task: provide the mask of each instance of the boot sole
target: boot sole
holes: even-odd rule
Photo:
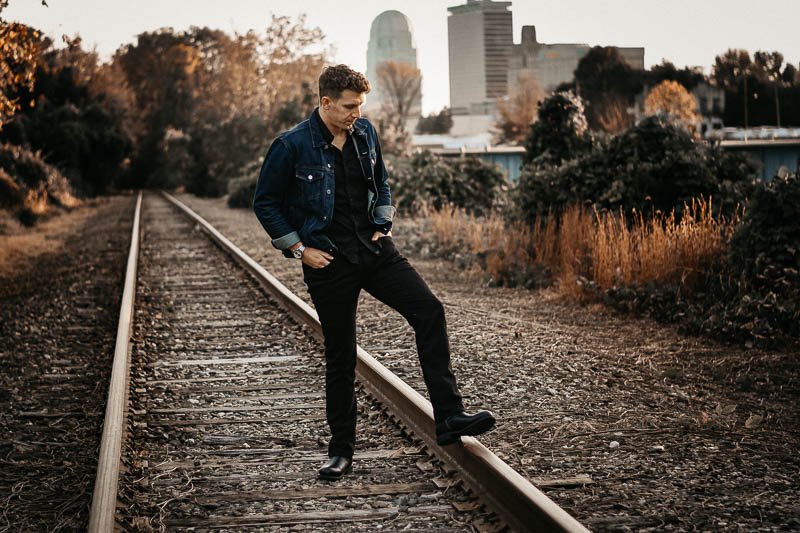
[[[348,466],[342,473],[338,475],[318,473],[318,478],[320,479],[330,481],[335,481],[341,479],[345,475],[351,473],[352,469],[352,466]]]
[[[442,445],[446,445],[453,444],[460,441],[460,436],[477,436],[489,431],[494,428],[496,423],[495,419],[488,417],[477,421],[457,431],[447,432],[437,436],[437,444]]]

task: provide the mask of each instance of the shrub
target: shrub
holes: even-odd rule
[[[731,216],[745,200],[757,176],[753,163],[743,157],[697,141],[679,125],[662,116],[652,116],[607,142],[595,141],[594,149],[578,157],[555,164],[545,158],[537,158],[523,168],[517,187],[512,193],[518,216],[528,220],[544,215],[551,209],[559,212],[572,203],[587,203],[599,209],[617,210],[621,208],[628,213],[669,213],[674,209],[679,220],[684,205],[689,205],[693,197],[714,198],[715,212]]]
[[[504,202],[507,189],[507,181],[505,176],[497,165],[485,161],[477,157],[472,156],[446,161],[454,171],[456,180],[458,185],[450,199],[449,203],[463,208],[474,215],[485,215]]]
[[[227,205],[231,208],[252,208],[256,188],[257,180],[255,177],[243,177],[231,181],[228,188],[229,194],[227,201]]]
[[[67,180],[56,168],[45,162],[39,152],[32,152],[25,148],[3,143],[0,147],[0,176],[2,180],[0,187],[0,204],[17,210],[20,220],[27,225],[33,225],[37,218],[46,211],[49,202],[65,207],[71,207],[77,204]]]
[[[690,134],[679,125],[663,116],[651,116],[613,139],[605,152],[605,165],[608,187],[599,198],[589,198],[596,201],[603,207],[615,209],[621,205],[627,210],[635,209],[641,213],[659,212],[669,213],[674,207],[680,212],[684,204],[690,203],[692,198],[703,196],[710,197],[715,191],[715,178],[705,146],[695,141]]]
[[[21,205],[24,197],[20,187],[15,181],[4,169],[0,168],[0,208],[13,208]]]
[[[577,158],[591,149],[592,145],[592,138],[589,133],[582,100],[571,92],[557,92],[546,99],[540,104],[537,115],[537,120],[531,125],[530,130],[525,142],[526,153],[523,163],[530,163],[536,161],[537,166],[548,165],[557,165],[566,160]]]
[[[795,174],[784,178],[775,177],[772,181],[759,185],[755,190],[745,215],[743,223],[732,239],[728,259],[730,272],[735,275],[738,298],[734,299],[737,304],[726,308],[722,319],[736,324],[740,334],[754,341],[782,340],[786,337],[800,339],[800,178]]]
[[[408,213],[418,213],[431,207],[437,210],[448,204],[465,209],[471,213],[486,213],[501,200],[506,181],[504,176],[497,166],[485,162],[477,158],[463,158],[448,160],[437,156],[429,151],[423,151],[399,162],[391,171],[393,203],[398,209]]]

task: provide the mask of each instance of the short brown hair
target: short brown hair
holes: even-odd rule
[[[363,74],[352,69],[348,66],[343,64],[333,66],[329,66],[325,68],[319,78],[319,97],[327,96],[334,100],[338,100],[344,90],[350,90],[359,93],[368,93],[371,89],[371,85],[367,79]]]

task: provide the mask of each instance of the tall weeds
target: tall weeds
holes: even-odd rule
[[[431,218],[434,233],[438,241],[450,249],[459,247],[473,254],[485,257],[485,271],[499,284],[512,284],[527,273],[544,268],[552,274],[559,290],[564,294],[583,299],[590,293],[587,288],[605,290],[617,286],[642,286],[653,283],[677,286],[685,293],[695,291],[715,264],[723,257],[728,241],[740,219],[739,213],[730,219],[712,216],[712,201],[700,198],[685,207],[681,219],[677,220],[674,212],[667,215],[659,213],[646,217],[637,212],[630,218],[621,213],[596,212],[580,206],[572,206],[557,217],[537,218],[532,225],[506,222],[496,214],[483,218],[467,215],[463,210],[448,208],[433,212]]]

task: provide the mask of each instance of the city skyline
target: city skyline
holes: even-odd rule
[[[214,27],[229,32],[264,31],[272,14],[293,17],[305,12],[309,26],[319,26],[326,35],[326,44],[336,47],[335,60],[365,72],[370,27],[375,17],[385,10],[395,9],[406,15],[413,25],[418,55],[418,64],[423,76],[423,113],[431,113],[449,104],[447,8],[467,2],[451,0],[384,0],[366,4],[352,0],[342,0],[337,4],[315,0],[236,0],[220,8],[220,3],[200,0],[172,0],[166,4],[148,0],[132,3],[113,0],[48,0],[49,8],[34,0],[14,0],[3,12],[3,18],[29,24],[43,31],[58,43],[61,35],[81,35],[87,47],[96,44],[102,59],[106,59],[120,46],[134,41],[137,34],[163,27],[183,30],[193,25]],[[732,1],[712,0],[701,3],[678,0],[669,3],[661,1],[610,0],[597,5],[586,0],[567,0],[554,4],[518,0],[512,4],[514,43],[520,43],[522,25],[535,25],[540,41],[550,43],[583,43],[591,45],[641,46],[645,48],[645,66],[649,67],[666,59],[679,66],[701,66],[708,73],[716,55],[730,48],[745,48],[752,54],[756,50],[780,51],[796,67],[800,59],[800,45],[794,25],[800,10],[795,0],[764,0],[755,14],[752,5],[741,0]]]

